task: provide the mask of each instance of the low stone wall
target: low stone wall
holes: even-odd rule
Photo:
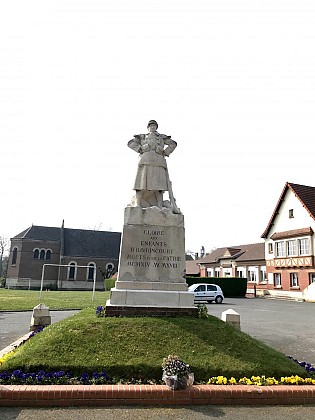
[[[302,294],[303,298],[306,302],[315,302],[315,283],[311,283],[307,288],[303,290]]]
[[[41,284],[41,280],[36,280],[28,278],[6,278],[6,288],[16,290],[40,290]],[[62,281],[62,286],[57,290],[72,291],[93,291],[93,282],[81,281]],[[43,281],[43,290],[49,288],[53,285],[57,285],[56,280],[48,279]],[[104,281],[96,281],[95,290],[100,291],[104,291]]]
[[[63,281],[60,288],[57,290],[72,291],[92,291],[93,289],[93,282],[79,281]],[[104,291],[104,283],[102,280],[101,282],[97,281],[95,285],[95,290],[100,291]]]
[[[7,289],[28,290],[39,290],[41,285],[41,280],[37,280],[29,278],[7,278],[6,281],[6,287]],[[48,279],[43,281],[43,288],[45,291],[45,288],[49,287],[52,285],[56,285],[56,280]]]
[[[198,317],[198,308],[196,307],[191,308],[169,307],[155,307],[153,306],[149,307],[133,306],[118,306],[107,304],[105,312],[105,317],[134,316],[141,316],[164,317],[170,317],[185,316]]]
[[[265,293],[263,296],[268,298],[283,299],[299,301],[303,301],[302,291],[297,292],[293,291],[274,290],[268,290],[268,293]],[[258,293],[257,296],[259,296]]]

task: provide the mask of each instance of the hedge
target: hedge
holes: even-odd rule
[[[220,278],[214,277],[186,277],[186,281],[189,287],[190,286],[197,283],[202,283],[215,284],[221,287],[225,297],[245,297],[247,289],[247,278],[229,277]],[[108,291],[115,286],[116,278],[112,278],[110,279],[106,279],[106,290]]]
[[[189,287],[194,284],[201,283],[215,284],[221,287],[222,291],[223,291],[224,297],[245,297],[247,289],[247,278],[231,277],[225,277],[221,278],[215,277],[186,277],[186,281]]]

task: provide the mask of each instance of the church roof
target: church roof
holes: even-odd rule
[[[78,257],[83,256],[99,257],[118,258],[121,238],[121,233],[116,232],[100,231],[75,229],[70,229],[64,228],[64,256],[74,256]]]
[[[60,241],[61,229],[61,228],[56,227],[36,226],[32,225],[32,226],[26,229],[17,235],[12,238],[13,239],[29,239],[47,241]]]
[[[35,226],[33,225],[12,238],[14,239],[60,242],[63,236],[63,256],[82,257],[99,257],[118,258],[121,238],[121,233],[117,232],[91,230],[75,229],[40,226]]]

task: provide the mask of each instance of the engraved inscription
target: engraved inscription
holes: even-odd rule
[[[174,249],[169,246],[164,230],[150,229],[143,229],[143,236],[138,244],[133,244],[128,250],[126,258],[128,266],[135,267],[149,268],[150,267],[162,269],[176,269],[180,267],[178,263],[182,261],[182,257],[174,254]]]

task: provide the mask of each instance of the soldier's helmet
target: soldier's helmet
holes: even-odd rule
[[[147,127],[148,129],[151,124],[155,124],[157,127],[158,129],[158,123],[154,120],[150,120],[147,125]]]

